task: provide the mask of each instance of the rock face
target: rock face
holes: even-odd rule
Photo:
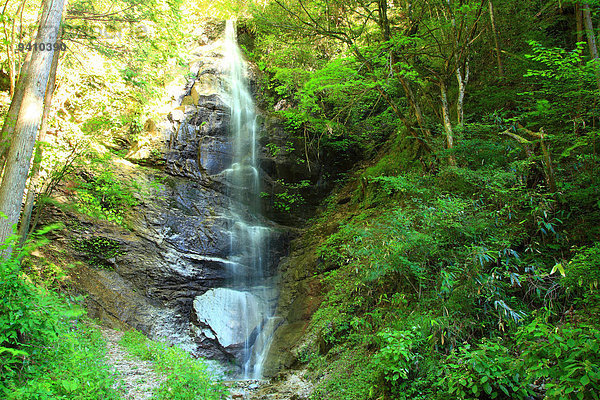
[[[263,370],[267,376],[293,364],[296,358],[295,349],[319,300],[317,279],[306,275],[311,269],[302,265],[316,261],[299,248],[279,266],[280,276],[275,277],[281,257],[287,253],[292,229],[259,217],[254,225],[269,228],[270,243],[268,259],[272,261],[263,283],[257,282],[252,292],[222,287],[232,279],[231,234],[233,225],[228,210],[234,201],[230,196],[225,175],[232,162],[232,144],[229,137],[230,101],[227,96],[222,44],[214,33],[224,28],[219,25],[211,28],[210,33],[191,54],[189,69],[193,77],[169,88],[169,103],[163,117],[146,121],[143,133],[124,159],[115,159],[108,166],[119,181],[135,183],[139,191],[135,195],[139,204],[126,212],[126,227],[95,220],[64,207],[47,206],[42,222],[64,221],[67,227],[57,232],[51,245],[43,250],[47,258],[63,264],[77,264],[70,274],[77,287],[85,295],[90,317],[101,319],[113,327],[134,327],[154,338],[161,338],[177,344],[196,355],[231,363],[238,359],[246,341],[265,341],[275,338]],[[297,226],[299,220],[289,217],[294,213],[278,211],[273,202],[274,194],[296,190],[292,187],[283,187],[281,181],[294,182],[309,178],[313,186],[299,189],[307,204],[316,204],[326,189],[319,187],[321,169],[319,165],[306,161],[300,144],[286,132],[281,121],[274,117],[261,119],[259,158],[263,189],[270,195],[263,199],[265,210],[278,221]],[[109,240],[118,252],[87,251],[76,243],[92,243],[97,240]],[[252,309],[278,308],[276,317],[264,318],[253,312],[251,316],[241,315],[242,303]],[[66,185],[62,194],[54,197],[58,203],[73,203],[74,197]],[[275,279],[283,289],[279,298],[277,291],[260,289],[262,285],[269,288]],[[266,150],[268,143],[280,150],[274,153]],[[304,207],[304,213],[310,214],[310,207]]]
[[[141,138],[131,148],[125,159],[114,159],[107,166],[118,181],[134,183],[138,191],[135,196],[140,203],[126,213],[125,227],[110,222],[94,220],[67,207],[47,207],[42,222],[65,221],[66,228],[55,233],[53,244],[45,250],[47,258],[67,263],[82,262],[71,273],[78,289],[87,295],[87,304],[91,317],[102,319],[114,327],[134,327],[155,338],[162,338],[178,344],[196,355],[227,362],[234,361],[244,341],[257,339],[259,328],[268,323],[264,318],[243,316],[235,306],[243,303],[257,309],[274,308],[276,293],[252,293],[222,288],[232,278],[230,234],[232,223],[228,210],[234,200],[229,197],[224,169],[231,167],[232,147],[229,137],[230,106],[227,96],[222,44],[219,40],[214,40],[191,51],[189,63],[190,78],[179,87],[172,86],[170,90],[171,104],[163,118],[146,121]],[[259,216],[257,224],[269,229],[272,243],[269,247],[270,271],[274,272],[278,260],[285,251],[287,236],[286,229]],[[109,240],[116,252],[104,252],[95,248],[75,245]],[[76,196],[65,186],[63,194],[55,196],[58,203],[73,203]]]
[[[249,341],[253,335],[256,335],[258,329],[263,322],[263,317],[257,311],[264,308],[264,304],[260,304],[261,300],[250,293],[225,288],[212,289],[195,299],[193,303],[198,320],[213,332],[219,342],[223,347],[240,346]]]

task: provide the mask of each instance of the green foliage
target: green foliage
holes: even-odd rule
[[[130,184],[126,184],[116,179],[110,170],[104,169],[99,174],[82,183],[77,187],[78,207],[81,211],[96,218],[109,220],[121,225],[125,224],[124,216],[128,208],[135,206],[139,203],[135,198],[132,193],[133,188]]]
[[[276,210],[282,213],[290,213],[306,202],[299,191],[309,186],[310,182],[306,180],[296,183],[286,183],[281,179],[277,181],[281,188],[281,190],[273,194],[273,205]]]
[[[599,122],[596,65],[589,58],[586,43],[575,44],[574,2],[563,2],[559,7],[509,0],[493,3],[496,26],[490,26],[487,2],[409,2],[335,3],[316,0],[297,2],[282,0],[256,11],[257,35],[252,57],[263,72],[263,100],[284,119],[288,129],[303,137],[310,157],[317,158],[330,173],[353,171],[319,218],[313,219],[307,242],[316,260],[311,271],[323,286],[323,299],[309,326],[319,339],[320,355],[302,355],[320,379],[316,399],[345,393],[344,381],[363,397],[432,399],[475,398],[594,398],[598,358],[592,354],[597,326],[577,326],[576,321],[597,325],[600,221],[600,177],[597,147]],[[331,364],[347,372],[345,348],[365,346],[375,354],[368,370],[375,375],[368,392],[355,374],[331,372]],[[454,147],[448,150],[439,90],[447,90],[450,123],[454,136]],[[470,71],[464,99],[464,118],[458,119],[459,86],[456,72],[466,79],[466,68]],[[529,323],[531,314],[545,306],[561,319]],[[549,175],[553,175],[558,190],[549,190]],[[422,332],[415,332],[406,320],[413,319]],[[537,328],[542,332],[539,337],[530,336]],[[494,29],[502,39],[495,43]],[[573,317],[573,327],[563,323]]]
[[[449,356],[445,364],[445,382],[448,386],[449,393],[461,399],[499,398],[504,399],[525,399],[533,393],[529,386],[529,382],[523,372],[517,358],[512,355],[507,348],[500,343],[486,340],[473,349],[468,345],[461,347],[458,352]]]
[[[419,333],[413,330],[409,331],[399,331],[388,328],[381,331],[378,335],[382,341],[381,349],[376,355],[375,362],[379,364],[382,370],[385,379],[393,385],[415,377],[419,362],[423,358],[415,349],[423,339],[419,337]]]
[[[107,350],[98,330],[82,319],[84,312],[73,299],[58,294],[41,286],[35,286],[21,268],[21,262],[40,242],[31,242],[20,252],[13,252],[13,256],[3,259],[0,263],[0,295],[3,299],[0,305],[0,394],[7,399],[94,399],[99,398],[118,399],[116,391],[112,388],[115,381],[103,359]],[[14,246],[14,237],[9,244]]]
[[[29,341],[33,340],[42,344],[56,340],[57,336],[57,324],[61,313],[66,310],[61,306],[58,298],[50,293],[31,285],[21,271],[20,266],[21,257],[11,257],[2,261],[0,265],[0,294],[3,300],[0,306],[0,356],[2,360],[2,368],[0,372],[4,376],[11,376],[23,359],[30,356]]]
[[[600,330],[592,327],[569,324],[556,327],[537,319],[519,330],[517,343],[522,350],[521,358],[525,371],[532,382],[541,381],[545,383],[547,398],[568,399],[598,399],[600,391]]]
[[[99,236],[97,237],[73,239],[72,246],[76,251],[83,253],[85,257],[91,261],[92,265],[112,269],[111,264],[106,260],[119,256],[121,253],[121,244],[114,240]]]
[[[377,376],[375,365],[370,362],[370,355],[367,349],[360,347],[343,347],[338,350],[339,354],[336,354],[334,359],[327,362],[325,370],[329,379],[321,381],[316,387],[311,397],[312,400],[323,400],[327,399],[336,400],[362,400],[372,398],[373,391],[372,387],[375,382]]]
[[[588,290],[592,292],[597,292],[600,281],[600,243],[596,243],[588,248],[584,248],[579,251],[564,268],[565,277],[563,280],[564,285],[571,290],[576,290],[580,288],[584,290]]]
[[[158,370],[165,374],[166,379],[158,388],[153,398],[163,400],[186,400],[190,399],[209,400],[226,399],[227,391],[223,385],[217,382],[202,361],[193,359],[189,354],[178,348],[162,343],[148,340],[141,332],[132,330],[125,333],[120,343],[124,346],[133,354],[145,360],[150,360],[154,362]]]
[[[280,147],[273,143],[268,143],[266,146],[269,151],[271,156],[274,157],[275,157],[280,153],[282,149]]]
[[[106,399],[121,399],[114,387],[116,378],[104,360],[106,356],[106,345],[98,329],[87,322],[70,321],[60,328],[59,339],[53,342],[46,350],[33,355],[30,360],[23,362],[22,369],[13,381],[9,381],[4,393],[6,400],[29,399],[73,399],[88,400],[101,398]]]

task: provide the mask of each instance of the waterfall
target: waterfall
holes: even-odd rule
[[[245,78],[245,64],[237,43],[235,23],[229,19],[226,25],[225,49],[229,70],[229,94],[231,114],[230,135],[233,152],[232,165],[225,172],[228,182],[230,201],[229,212],[230,256],[232,275],[227,302],[239,317],[234,334],[243,339],[243,349],[240,361],[244,378],[261,378],[263,364],[269,347],[272,330],[268,326],[273,324],[272,286],[267,283],[266,269],[269,264],[268,249],[270,229],[265,226],[260,214],[261,179],[257,161],[257,128],[255,106]]]

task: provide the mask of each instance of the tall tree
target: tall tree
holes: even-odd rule
[[[56,75],[58,67],[60,55],[60,46],[55,51],[53,56],[49,78],[44,98],[43,113],[40,127],[38,135],[38,145],[36,149],[29,186],[19,228],[18,234],[21,239],[21,243],[25,243],[29,230],[32,213],[34,206],[34,202],[39,182],[39,178],[43,152],[43,142],[46,134],[53,95],[56,85]],[[59,41],[61,36],[59,31]]]
[[[494,39],[496,59],[498,67],[498,72],[500,77],[504,77],[504,70],[503,65],[501,59],[501,52],[500,39],[496,25],[494,8],[492,0],[488,0],[490,22],[493,35]]]
[[[595,34],[592,21],[590,6],[588,3],[584,3],[582,8],[583,14],[583,18],[591,57],[593,62],[595,63],[594,66],[598,88],[600,89],[600,62],[596,40]]]
[[[38,131],[42,120],[44,97],[54,54],[54,45],[57,41],[64,7],[66,0],[43,0],[42,7],[43,9],[38,32],[35,43],[44,45],[51,44],[51,49],[43,51],[33,51],[28,69],[23,72],[23,96],[17,117],[14,130],[14,136],[8,150],[5,169],[0,187],[0,209],[7,217],[0,219],[0,243],[4,242],[12,233],[13,227],[19,220],[25,187]]]

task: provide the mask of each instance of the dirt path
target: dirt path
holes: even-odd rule
[[[156,389],[165,378],[155,373],[153,363],[149,361],[144,361],[131,355],[118,343],[124,333],[107,328],[101,327],[102,334],[107,342],[108,353],[106,361],[121,378],[121,384],[118,388],[124,399],[131,400],[142,400],[151,399],[155,387]]]
[[[153,363],[149,361],[144,361],[132,355],[118,343],[124,333],[104,327],[100,327],[103,336],[107,343],[107,351],[106,361],[120,378],[118,389],[124,399],[131,400],[147,400],[152,398],[153,392],[162,382],[165,378],[155,372]],[[229,381],[224,383],[231,389],[227,400],[307,400],[312,390],[312,385],[303,379],[304,372],[299,371],[282,374],[273,382],[261,380]]]

